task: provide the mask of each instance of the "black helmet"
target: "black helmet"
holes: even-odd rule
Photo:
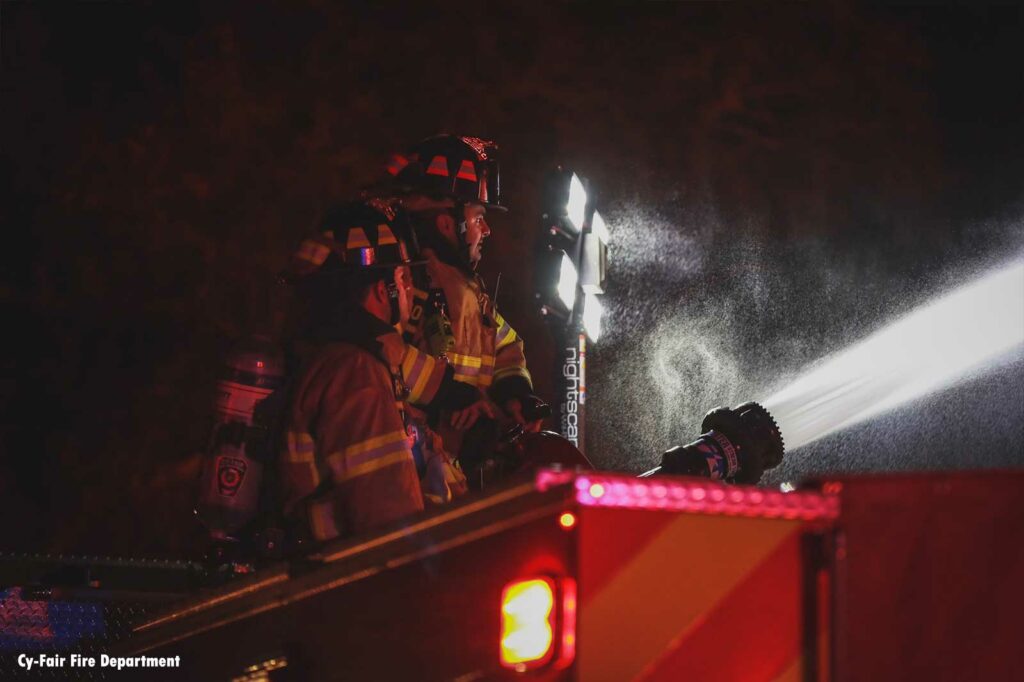
[[[396,228],[393,213],[383,203],[374,207],[358,201],[335,206],[326,212],[317,235],[305,239],[293,255],[289,267],[282,277],[283,281],[295,284],[310,307],[310,323],[313,327],[333,324],[338,314],[357,300],[369,285],[381,280],[386,283],[390,304],[389,325],[400,322],[399,287],[389,270],[404,265],[412,266],[426,264],[423,260],[413,261],[407,244]]]
[[[288,274],[290,279],[300,279],[307,275],[326,270],[357,268],[392,268],[402,265],[419,265],[425,262],[421,260],[414,261],[408,245],[396,226],[393,212],[390,217],[380,210],[361,202],[352,202],[336,206],[327,211],[322,220],[318,234],[304,240],[293,255]]]
[[[442,134],[421,140],[406,152],[392,155],[387,170],[403,188],[455,199],[464,203],[481,203],[489,209],[507,211],[500,201],[500,181],[496,142],[477,138]]]

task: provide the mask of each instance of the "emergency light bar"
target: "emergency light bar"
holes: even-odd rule
[[[574,486],[576,500],[581,506],[621,509],[645,509],[770,519],[787,519],[809,521],[831,521],[839,517],[840,502],[836,492],[826,490],[824,494],[810,491],[796,491],[788,493],[749,486],[736,486],[709,480],[677,478],[638,478],[624,474],[588,473],[584,475],[561,470],[543,469],[537,472],[534,485],[539,492],[570,483]]]

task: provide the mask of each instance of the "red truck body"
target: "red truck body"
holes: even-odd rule
[[[1016,620],[1024,609],[1024,515],[1020,511],[1024,481],[1022,472],[870,476],[824,480],[791,494],[675,477],[644,479],[596,472],[576,473],[543,470],[537,476],[482,498],[470,499],[369,537],[336,543],[306,561],[272,567],[222,589],[202,594],[137,627],[134,636],[118,647],[118,655],[181,656],[181,668],[161,674],[158,679],[635,680],[911,680],[1022,679],[1013,657],[1024,630]],[[551,643],[538,663],[502,661],[509,616],[502,617],[507,587],[527,579],[540,579],[553,589],[547,624]]]

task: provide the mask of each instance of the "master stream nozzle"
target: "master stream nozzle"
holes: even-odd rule
[[[701,426],[702,435],[692,443],[672,448],[663,453],[661,466],[642,475],[667,474],[698,476],[731,482],[753,484],[759,481],[764,471],[778,466],[782,461],[784,453],[784,443],[779,429],[771,415],[760,404],[748,402],[731,409],[724,407],[715,408],[704,417]]]

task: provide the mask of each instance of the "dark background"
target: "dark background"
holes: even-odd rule
[[[701,414],[712,406],[763,398],[807,364],[854,341],[927,298],[1021,253],[1024,163],[1024,28],[1020,7],[947,3],[923,6],[631,3],[627,5],[438,3],[355,6],[309,0],[260,3],[0,3],[4,191],[0,208],[7,244],[2,293],[6,313],[0,470],[0,550],[168,555],[185,551],[201,536],[190,515],[219,363],[234,339],[248,331],[279,332],[288,300],[273,278],[325,205],[378,178],[389,151],[440,130],[493,138],[502,144],[503,188],[511,213],[494,219],[482,271],[490,283],[502,272],[500,306],[524,338],[540,392],[551,398],[552,343],[531,302],[531,252],[539,235],[540,179],[557,162],[589,177],[614,238],[606,334],[589,355],[588,453],[599,466],[637,471],[648,468],[666,446],[695,437]],[[769,483],[819,472],[1019,465],[1024,461],[1024,366],[1018,354],[992,373],[791,454]]]

